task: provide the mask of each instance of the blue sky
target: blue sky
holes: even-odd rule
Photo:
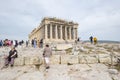
[[[79,23],[79,26],[78,33],[82,40],[86,40],[92,35],[97,37],[99,41],[100,40],[111,40],[120,41],[120,36],[119,38],[120,30],[120,0],[0,0],[0,39],[4,39],[7,38],[12,39],[16,39],[20,40],[22,39],[24,40],[28,38],[28,34],[36,27],[40,24],[41,20],[45,17],[55,17],[68,20],[69,21],[73,21]]]

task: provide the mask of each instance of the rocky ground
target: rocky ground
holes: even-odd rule
[[[53,57],[53,62],[53,63],[55,63],[50,65],[50,69],[46,70],[45,69],[43,64],[40,65],[39,69],[36,68],[35,65],[26,65],[10,67],[0,70],[0,80],[120,80],[120,71],[113,66],[116,64],[112,64],[111,66],[111,62],[106,64],[107,63],[102,63],[102,61],[104,62],[107,60],[105,56],[104,60],[101,56],[101,54],[104,55],[113,55],[111,56],[120,58],[120,44],[110,43],[112,44],[105,43],[94,45],[92,45],[88,43],[77,43],[79,44],[75,45],[74,44],[68,47],[67,45],[67,49],[62,49],[61,46],[63,45],[59,45],[59,47],[56,46],[56,44],[51,46],[53,50],[53,56],[57,55],[60,55],[61,57],[59,61],[62,61],[58,64],[56,60],[54,60],[55,57]],[[42,57],[43,49],[39,48],[33,49],[35,48],[29,47],[19,46],[17,49],[18,51],[19,57],[26,57],[37,56]],[[3,65],[3,56],[8,54],[10,48],[0,48],[0,67],[4,66]],[[96,58],[94,61],[91,57],[92,56],[97,55],[100,54],[100,62],[98,62],[99,60],[96,62]],[[72,56],[76,55],[74,59],[73,57],[71,61],[71,57],[69,59],[67,58],[69,55]],[[76,56],[83,56],[81,57],[80,57],[80,60],[75,58]],[[69,63],[71,63],[72,64],[68,64],[67,60],[70,60]],[[86,57],[83,59],[81,59],[82,57]],[[77,59],[78,60],[80,61],[77,62]],[[93,61],[92,63],[90,62]],[[116,59],[118,58],[114,58]],[[76,61],[74,61],[75,59]],[[91,56],[88,56],[89,55]]]

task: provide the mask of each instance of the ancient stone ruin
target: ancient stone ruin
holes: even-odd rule
[[[44,39],[44,43],[57,42],[67,42],[65,41],[70,42],[74,42],[78,37],[78,23],[74,23],[73,21],[67,21],[62,19],[54,18],[49,18],[47,17],[43,19],[38,27],[33,30],[29,35],[29,39],[31,42],[31,40],[36,38],[38,42],[39,41],[42,39]]]

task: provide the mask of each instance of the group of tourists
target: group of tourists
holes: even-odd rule
[[[91,44],[97,44],[97,42],[98,42],[96,37],[90,36],[90,39],[89,37]]]
[[[8,46],[13,46],[18,47],[16,46],[21,45],[25,42],[22,40],[18,42],[18,40],[12,40],[6,39],[4,40],[0,40],[0,47],[6,47],[4,46],[10,47]]]
[[[6,47],[7,46],[8,47],[13,46],[17,47],[19,44],[20,46],[25,43],[25,44],[27,48],[30,43],[31,43],[31,46],[35,48],[37,47],[42,48],[43,48],[43,39],[37,41],[36,38],[34,39],[32,39],[31,42],[28,40],[25,42],[22,40],[21,41],[15,40],[11,40],[7,39],[3,40],[0,40],[0,47]]]
[[[35,47],[43,48],[43,39],[37,41],[36,38],[34,39],[32,39],[31,43],[32,47],[37,48]]]
[[[16,40],[12,40],[6,39],[4,40],[0,40],[0,47],[5,47],[6,46],[11,48],[11,50],[10,50],[8,55],[4,55],[4,58],[5,62],[3,68],[6,68],[10,65],[12,68],[14,65],[14,61],[16,57],[17,59],[18,55],[18,51],[16,49],[17,46],[20,45],[24,44],[24,41],[22,40],[20,41]],[[43,55],[45,63],[45,68],[47,69],[51,68],[49,66],[50,59],[49,61],[51,54],[52,56],[52,51],[50,47],[48,46],[50,45],[46,45],[44,49]],[[42,39],[38,41],[35,39],[34,38],[31,42],[31,46],[35,48],[38,47],[44,48],[43,47],[43,39]],[[29,43],[30,43],[29,40],[25,42],[26,47],[28,47]]]
[[[14,62],[15,58],[19,57],[18,56],[18,53],[16,49],[15,50],[15,46],[11,46],[11,50],[9,51],[9,55],[7,56],[8,55],[4,56],[5,62],[5,63],[2,69],[5,68],[6,68],[10,65],[12,68],[14,66]],[[46,69],[49,69],[50,68],[49,64],[50,62],[50,58],[52,54],[52,49],[48,46],[50,45],[46,45],[46,47],[44,49],[43,54],[45,66]]]

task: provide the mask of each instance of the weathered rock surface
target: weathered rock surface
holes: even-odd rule
[[[61,64],[69,64],[67,63],[74,64],[78,64],[79,62],[78,56],[76,55],[62,55],[61,58]]]
[[[110,69],[108,69],[108,67],[103,64],[90,64],[89,66],[85,64],[77,64],[73,65],[50,65],[50,69],[46,70],[42,70],[45,68],[41,68],[45,66],[43,66],[39,69],[41,70],[35,70],[34,67],[27,66],[21,67],[8,68],[6,69],[0,70],[0,80],[113,80],[113,78],[117,80],[119,80],[120,75],[119,77],[118,71]],[[114,77],[109,74],[113,74],[117,76],[114,76]]]
[[[44,62],[43,56],[42,58],[43,49],[38,48],[26,47],[19,47],[17,48],[18,52],[18,58],[15,59],[14,67],[12,69],[10,66],[1,70],[0,71],[0,80],[120,80],[120,72],[112,67],[106,66],[106,64],[112,64],[110,65],[116,64],[118,56],[119,58],[120,56],[120,45],[118,44],[110,44],[104,43],[102,44],[92,45],[89,43],[84,43],[86,44],[81,44],[71,45],[71,44],[64,48],[63,46],[59,47],[56,48],[57,45],[55,45],[53,52],[54,52],[52,57],[50,58],[51,62],[50,65],[50,69],[46,70],[45,69],[43,61]],[[8,55],[10,49],[9,47],[7,48],[0,48],[0,68],[3,66],[4,62],[4,55]],[[66,48],[67,50],[69,47],[70,51],[66,52]],[[61,47],[65,49],[64,50],[60,49]],[[36,65],[37,67],[39,64],[39,66],[36,70]],[[66,45],[65,43],[64,45]],[[58,48],[58,52],[57,50]]]
[[[60,59],[60,55],[53,55],[50,59],[51,62],[49,63],[54,64],[60,64],[61,63]]]

